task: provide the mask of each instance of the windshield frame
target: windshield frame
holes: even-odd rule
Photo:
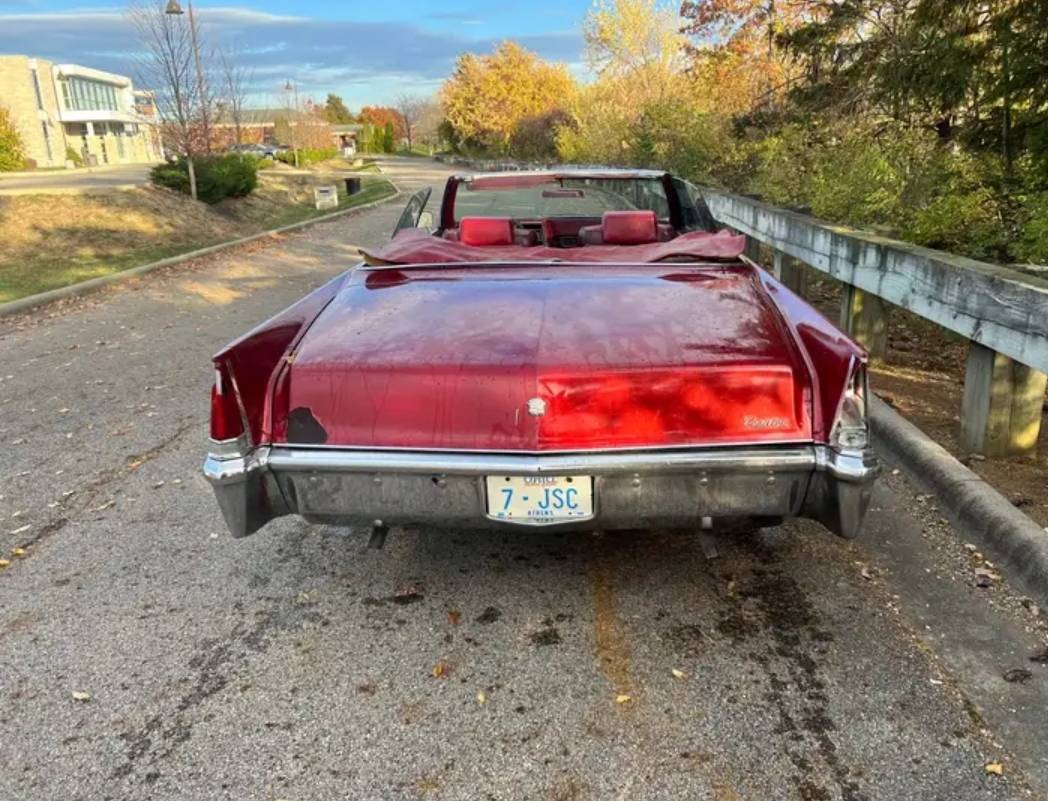
[[[669,173],[650,170],[598,170],[582,171],[516,172],[494,173],[475,175],[457,175],[449,177],[442,200],[440,214],[440,230],[454,230],[457,226],[455,203],[460,185],[473,183],[484,184],[491,188],[502,187],[507,188],[533,186],[547,183],[554,184],[560,179],[581,180],[587,179],[602,180],[655,180],[660,182],[669,212],[668,219],[660,216],[661,220],[677,227],[682,219],[680,200],[677,195],[677,190]],[[543,219],[538,214],[514,219],[533,221]],[[576,214],[563,216],[580,216]]]
[[[660,221],[669,222],[670,206],[664,183],[656,177],[551,176],[547,180],[528,182],[524,185],[474,187],[474,182],[464,182],[465,193],[460,188],[453,211],[456,224],[466,217],[505,217],[526,222],[562,218],[600,218],[606,211],[654,211]],[[480,208],[461,208],[477,204]],[[483,208],[488,203],[493,208]]]

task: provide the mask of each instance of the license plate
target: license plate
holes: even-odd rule
[[[486,486],[488,517],[499,520],[524,524],[546,524],[591,518],[593,514],[593,477],[574,475],[570,476],[486,476]]]

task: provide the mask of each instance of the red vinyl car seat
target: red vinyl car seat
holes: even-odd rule
[[[676,237],[672,226],[658,223],[655,211],[647,210],[630,211],[608,211],[603,214],[601,225],[585,226],[579,230],[579,238],[584,245],[637,245],[671,240]]]
[[[458,241],[464,244],[474,246],[501,246],[514,244],[514,227],[511,219],[502,217],[465,217],[460,220],[458,230]]]
[[[656,212],[649,210],[638,211],[609,211],[603,213],[601,229],[603,243],[609,245],[635,245],[652,243],[656,242],[658,235]]]

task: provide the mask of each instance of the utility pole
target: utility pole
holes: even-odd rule
[[[293,106],[288,120],[295,167],[299,168],[299,157],[295,134],[296,118],[298,114],[298,101],[297,86],[289,79],[286,83],[284,88],[286,92],[293,93]]]

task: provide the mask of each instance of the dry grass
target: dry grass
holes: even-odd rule
[[[280,226],[318,215],[312,204],[313,186],[336,183],[340,188],[340,207],[359,205],[392,193],[392,186],[381,176],[365,176],[362,192],[352,198],[345,197],[341,173],[285,174],[281,171],[269,170],[260,173],[260,186],[250,197],[208,206],[171,191],[155,187],[77,195],[25,195],[0,197],[0,299],[1,303]]]

